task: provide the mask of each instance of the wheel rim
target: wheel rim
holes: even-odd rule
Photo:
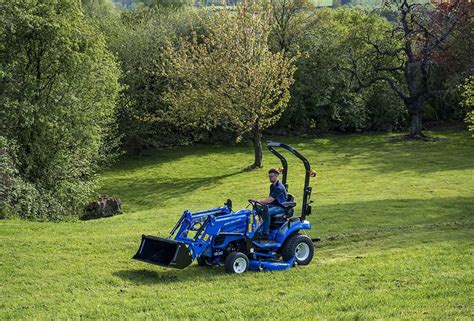
[[[239,257],[234,261],[233,268],[235,273],[241,273],[245,272],[245,271],[247,267],[247,263],[245,259],[241,257]]]
[[[296,258],[300,261],[304,261],[305,260],[309,257],[310,253],[310,250],[309,245],[303,242],[302,242],[298,244],[295,249],[295,254]]]

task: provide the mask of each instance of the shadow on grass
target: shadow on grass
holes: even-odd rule
[[[197,190],[204,190],[218,186],[226,179],[245,172],[245,163],[241,164],[241,170],[229,172],[228,166],[247,159],[251,162],[252,150],[249,146],[216,146],[196,145],[198,146],[180,147],[160,150],[150,156],[128,157],[115,167],[115,176],[102,187],[102,193],[120,197],[124,202],[126,211],[145,210],[161,206],[168,200],[190,194]],[[326,171],[336,173],[352,166],[358,171],[366,171],[372,175],[402,172],[406,175],[415,175],[405,171],[412,171],[416,173],[427,173],[460,169],[464,170],[474,168],[474,141],[467,132],[445,133],[449,141],[436,143],[424,142],[387,142],[387,134],[375,134],[332,136],[316,138],[275,137],[291,144],[307,157],[316,170]],[[215,173],[227,172],[221,175],[202,177],[185,177],[193,174],[187,172],[184,164],[182,177],[175,179],[154,176],[159,174],[158,167],[163,164],[176,162],[183,158],[189,158],[189,163],[196,164],[199,169],[204,170],[211,175]],[[300,162],[288,157],[290,164],[290,179],[296,174],[300,175],[302,169]],[[266,165],[278,164],[278,160],[265,150],[264,161]],[[206,162],[210,159],[219,164],[219,168],[206,167]],[[128,173],[121,177],[120,171]]]
[[[183,282],[204,278],[209,281],[220,278],[224,275],[223,268],[217,267],[201,267],[194,264],[183,270],[178,270],[170,268],[169,270],[159,271],[155,271],[144,269],[133,269],[123,270],[112,273],[114,275],[124,280],[143,285],[153,284]]]
[[[393,136],[381,133],[338,135],[324,135],[320,137],[274,137],[275,140],[283,141],[292,145],[308,158],[313,165],[323,162],[338,166],[349,165],[352,161],[365,162],[372,170],[384,173],[411,170],[419,172],[430,172],[474,167],[474,162],[470,161],[474,155],[474,141],[469,133],[464,131],[432,133],[434,136],[441,135],[448,137],[446,141],[436,142],[413,141],[391,142],[387,139]],[[155,167],[168,162],[175,162],[187,157],[195,158],[198,163],[201,158],[212,155],[216,158],[231,157],[236,153],[248,155],[248,164],[241,165],[250,165],[253,157],[253,150],[249,144],[240,144],[235,146],[209,145],[199,145],[159,149],[147,155],[124,157],[112,170],[122,170],[126,171],[143,170],[149,167]],[[264,164],[273,163],[276,159],[264,148]],[[288,160],[293,162],[293,157],[289,156]],[[459,161],[460,157],[467,161]],[[241,161],[240,156],[236,161]]]
[[[474,197],[435,197],[426,199],[390,199],[373,201],[345,203],[326,205],[315,205],[312,215],[308,217],[314,228],[309,234],[331,240],[335,240],[350,235],[357,235],[357,238],[369,238],[377,234],[396,233],[416,225],[423,225],[431,229],[442,228],[441,224],[454,224],[458,222],[474,221],[473,211],[474,205]]]
[[[175,162],[188,157],[198,160],[203,157],[211,155],[215,155],[216,158],[229,157],[235,152],[244,153],[249,155],[249,165],[253,159],[252,148],[244,145],[231,146],[215,145],[207,145],[197,144],[199,145],[185,146],[179,146],[167,148],[161,148],[150,152],[146,154],[131,156],[123,156],[111,171],[119,170],[126,171],[143,170],[149,168],[154,168],[163,164],[171,162]]]
[[[158,181],[152,178],[133,180],[126,179],[114,180],[115,185],[106,187],[107,194],[116,195],[127,201],[127,204],[135,210],[140,210],[158,207],[170,199],[184,196],[199,189],[204,189],[213,187],[219,184],[223,180],[246,171],[244,168],[239,171],[216,176],[204,177],[191,177],[180,179],[175,179],[167,181]]]
[[[388,135],[384,134],[373,134],[338,136],[330,136],[326,138],[307,140],[299,140],[303,152],[314,164],[326,163],[335,166],[349,166],[353,163],[360,165],[365,164],[368,170],[382,174],[398,172],[409,170],[421,173],[427,173],[441,171],[474,168],[474,164],[471,160],[474,156],[474,141],[468,132],[456,132],[454,133],[446,133],[449,138],[445,141],[435,142],[411,141],[391,142],[387,141]]]

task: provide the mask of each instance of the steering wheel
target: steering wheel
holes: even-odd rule
[[[258,206],[257,205],[263,206],[265,205],[260,202],[256,200],[249,199],[248,202],[254,207]]]
[[[263,212],[261,211],[257,211],[257,207],[259,206],[262,207],[266,206],[266,205],[258,201],[249,199],[248,202],[252,205],[253,209],[257,214],[260,219],[262,219]]]

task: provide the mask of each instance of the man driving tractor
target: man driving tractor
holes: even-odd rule
[[[287,192],[285,187],[278,179],[280,172],[276,169],[273,168],[268,171],[268,176],[271,183],[270,187],[269,196],[262,200],[253,200],[263,205],[267,205],[268,210],[265,214],[263,207],[258,207],[257,211],[261,214],[263,214],[263,221],[262,228],[260,236],[262,238],[268,238],[270,225],[271,216],[284,213],[285,211],[281,204],[285,202],[287,197]]]
[[[248,200],[252,207],[233,211],[231,200],[227,200],[224,206],[197,212],[184,211],[167,238],[143,234],[140,246],[133,258],[140,261],[167,267],[182,269],[190,265],[196,259],[199,266],[223,265],[228,273],[242,273],[248,270],[258,271],[262,270],[271,271],[287,270],[296,265],[306,265],[311,262],[314,252],[313,240],[303,233],[311,228],[311,224],[306,218],[311,212],[311,193],[310,178],[317,174],[312,170],[307,159],[292,147],[287,144],[269,141],[266,146],[282,162],[281,183],[279,179],[279,171],[273,168],[267,172],[271,183],[269,196],[262,201]],[[287,193],[287,162],[284,156],[278,152],[275,148],[287,150],[302,161],[305,168],[305,177],[300,217],[294,217],[294,209],[296,205],[293,195]],[[263,222],[259,223],[255,216],[263,217]]]

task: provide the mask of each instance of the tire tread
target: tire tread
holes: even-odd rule
[[[230,273],[234,274],[233,265],[234,261],[239,257],[243,257],[246,261],[247,263],[247,267],[246,271],[248,270],[249,266],[249,262],[248,258],[244,253],[238,252],[232,252],[226,257],[224,266],[227,273]]]
[[[310,254],[308,258],[304,261],[300,261],[296,260],[299,265],[308,265],[311,261],[313,257],[314,253],[314,246],[311,239],[307,236],[298,233],[290,236],[285,242],[282,247],[281,253],[284,261],[287,261],[293,257],[295,252],[296,245],[299,243],[304,242],[308,244],[310,248]]]

